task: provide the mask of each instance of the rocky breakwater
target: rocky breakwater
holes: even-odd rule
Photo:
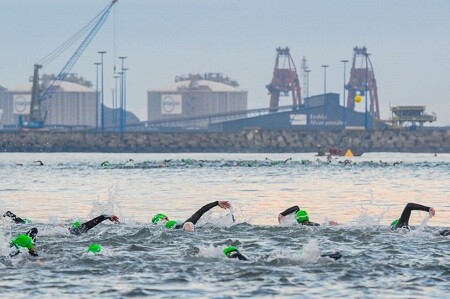
[[[403,130],[363,131],[311,131],[289,130],[248,130],[236,133],[140,133],[108,133],[78,132],[27,131],[13,132],[0,132],[0,149],[4,152],[315,152],[319,144],[325,149],[333,147],[365,152],[389,151],[396,152],[450,152],[450,130],[437,130],[433,131],[425,130],[408,131]]]

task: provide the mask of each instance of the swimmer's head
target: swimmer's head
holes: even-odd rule
[[[186,222],[185,224],[184,222],[183,229],[187,232],[193,232],[194,230],[194,224],[191,222]]]
[[[20,234],[14,239],[10,241],[10,245],[11,244],[18,248],[19,247],[26,248],[30,250],[33,248],[34,244],[34,243],[31,237],[25,234]]]
[[[229,246],[223,249],[223,253],[228,257],[231,257],[231,255],[233,252],[237,252],[238,251],[236,247],[232,246]]]
[[[299,210],[296,214],[296,219],[298,223],[303,223],[309,221],[309,217],[307,212],[304,210]]]
[[[100,244],[94,243],[90,245],[89,245],[87,249],[87,252],[96,253],[100,252],[102,250],[102,246]]]
[[[399,220],[397,219],[393,221],[392,221],[390,225],[391,229],[393,229],[397,228],[397,226],[399,222]]]
[[[171,221],[167,221],[165,224],[165,227],[170,229],[175,228],[176,224],[177,226],[177,221],[173,220],[169,220]]]
[[[154,215],[151,221],[154,224],[156,224],[162,220],[164,220],[168,221],[168,217],[165,214],[159,213],[155,215]]]
[[[81,222],[80,221],[76,221],[74,222],[73,222],[71,227],[74,229],[76,229],[80,227],[81,226]]]

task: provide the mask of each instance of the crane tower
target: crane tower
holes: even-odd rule
[[[367,51],[366,47],[359,48],[355,46],[351,70],[349,82],[345,85],[345,89],[349,91],[347,99],[347,108],[354,110],[355,108],[355,96],[359,95],[364,96],[366,101],[370,101],[370,116],[376,119],[380,119],[380,114],[376,81],[372,64],[369,57],[370,55]]]
[[[302,101],[301,96],[301,91],[298,74],[294,63],[289,51],[289,47],[283,48],[280,47],[276,49],[277,54],[273,76],[271,83],[265,86],[269,90],[270,97],[270,108],[275,108],[279,106],[279,100],[280,96],[288,96],[288,92],[292,92],[293,106],[301,105]]]

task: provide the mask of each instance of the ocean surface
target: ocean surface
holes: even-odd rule
[[[329,164],[324,157],[316,157],[313,153],[279,154],[112,154],[90,153],[1,153],[0,158],[0,211],[2,215],[8,210],[32,221],[28,224],[14,224],[7,218],[0,218],[0,298],[86,298],[100,297],[117,298],[131,297],[180,298],[237,298],[241,297],[276,298],[450,298],[450,237],[440,236],[437,230],[450,227],[450,154],[365,153],[362,157],[334,158]],[[230,201],[236,222],[231,221],[230,211],[217,207],[203,216],[192,233],[167,229],[150,221],[154,214],[163,212],[171,219],[184,221],[203,205],[216,200]],[[32,257],[25,251],[11,258],[9,240],[33,227],[39,230],[36,245],[39,257]],[[389,230],[389,224],[399,216],[408,201],[436,208],[436,216],[430,219],[427,212],[413,211],[410,221],[411,230]],[[74,220],[86,221],[101,214],[115,214],[121,219],[120,225],[106,220],[85,234],[71,236],[67,229]],[[310,220],[322,224],[318,227],[299,226],[291,216],[281,226],[276,218],[280,212],[295,204],[308,211]],[[221,250],[228,245],[236,246],[250,260],[242,261],[227,258]],[[103,250],[97,254],[85,252],[91,243],[101,244]],[[337,261],[320,255],[337,250],[343,257]],[[330,220],[338,221],[339,226],[328,226]]]

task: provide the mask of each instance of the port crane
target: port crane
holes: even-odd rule
[[[351,70],[349,82],[345,85],[345,89],[348,90],[347,104],[347,108],[355,110],[355,95],[364,96],[366,101],[370,101],[370,114],[372,118],[380,119],[380,110],[379,106],[377,85],[372,64],[366,47],[355,47]]]
[[[23,128],[37,129],[45,127],[44,126],[47,114],[48,101],[51,99],[60,83],[66,78],[72,68],[93,39],[105,22],[113,6],[119,0],[112,0],[108,6],[107,6],[99,13],[86,25],[82,29],[43,59],[44,63],[38,63],[34,65],[33,79],[30,108],[30,113],[27,120],[21,120],[19,125]],[[83,36],[87,34],[80,45],[70,58],[56,77],[43,91],[39,84],[39,70],[46,64],[52,61],[70,46]]]
[[[270,95],[270,108],[277,108],[279,105],[279,99],[281,95],[288,96],[289,91],[293,92],[292,93],[293,105],[296,106],[302,104],[300,83],[299,78],[294,62],[292,58],[288,47],[284,48],[280,47],[276,49],[277,54],[273,76],[271,83],[266,86]]]

